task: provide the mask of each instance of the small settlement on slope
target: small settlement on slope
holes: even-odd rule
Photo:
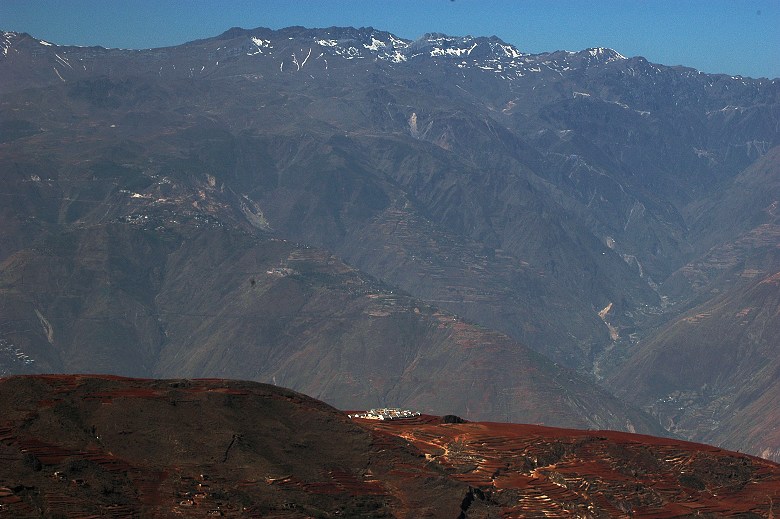
[[[358,418],[374,420],[392,420],[408,418],[412,418],[420,415],[420,412],[416,412],[408,410],[403,410],[399,408],[379,408],[377,409],[371,409],[363,413],[352,414],[348,415],[351,418]]]

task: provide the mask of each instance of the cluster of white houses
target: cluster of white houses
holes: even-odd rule
[[[376,420],[393,420],[411,418],[418,416],[420,416],[420,412],[418,412],[397,408],[380,408],[376,409],[371,409],[363,413],[347,415],[351,418],[358,418]]]

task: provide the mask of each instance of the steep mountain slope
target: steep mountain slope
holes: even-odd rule
[[[656,66],[603,49],[528,57],[497,39],[427,36],[413,43],[373,29],[289,30],[278,31],[234,29],[217,38],[145,53],[98,49],[62,49],[17,35],[3,63],[5,69],[54,67],[46,97],[55,103],[53,116],[73,129],[68,113],[78,113],[124,138],[145,141],[143,155],[150,155],[149,140],[157,132],[178,159],[170,168],[215,176],[216,182],[257,201],[269,226],[295,239],[329,248],[360,268],[425,298],[444,301],[447,308],[522,339],[570,366],[587,366],[610,341],[610,332],[597,313],[612,303],[612,321],[630,330],[660,301],[653,288],[691,254],[682,213],[686,204],[746,166],[776,140],[778,83],[714,76]],[[412,243],[426,244],[421,234],[445,235],[414,252],[406,242],[402,254],[430,259],[434,270],[451,259],[444,240],[466,245],[451,275],[429,276],[425,265],[392,269],[381,253],[365,254],[365,236],[378,236],[400,217],[413,224]],[[474,286],[463,274],[488,255],[484,279]],[[21,127],[36,127],[41,115],[16,111],[12,115]],[[8,74],[3,90],[18,90],[32,83]],[[39,95],[26,91],[14,105],[42,102]],[[724,122],[718,108],[746,102]],[[506,262],[490,260],[494,255],[531,270],[507,272]],[[526,322],[495,316],[500,307],[509,315],[529,315]],[[565,319],[544,320],[559,308],[572,309]],[[515,298],[527,286],[541,286],[545,297],[536,292]],[[473,297],[476,287],[492,287],[485,298]],[[420,277],[426,278],[427,290],[416,293]]]
[[[631,353],[639,357],[659,329],[710,298],[706,290],[741,290],[744,286],[707,269],[718,282],[690,283],[688,274],[734,244],[771,276],[773,221],[762,220],[761,211],[774,212],[771,185],[779,142],[780,83],[656,65],[606,49],[528,55],[497,39],[430,35],[411,42],[371,28],[232,30],[214,38],[148,51],[62,47],[23,34],[3,33],[0,61],[0,166],[3,170],[0,212],[4,323],[15,335],[2,345],[9,372],[42,369],[102,370],[130,374],[221,374],[263,379],[302,370],[284,383],[324,398],[348,398],[352,382],[328,383],[348,364],[359,379],[383,380],[357,393],[411,399],[414,393],[494,419],[529,419],[532,407],[507,411],[520,366],[543,366],[524,392],[548,375],[556,388],[538,394],[565,395],[573,386],[598,395],[590,384],[558,382],[568,373],[516,345],[520,342],[568,367],[620,382],[615,388],[644,406],[656,396],[632,395],[622,371],[610,376]],[[386,310],[337,298],[348,310],[317,300],[345,282],[343,261],[365,273],[354,278],[412,296],[401,305],[421,312],[407,324],[384,327],[353,315]],[[429,364],[414,365],[411,354],[383,381],[384,359],[363,355],[358,347],[377,335],[388,338],[376,351],[403,351],[428,333],[435,307],[497,332],[467,328],[480,339],[431,338]],[[440,401],[418,380],[440,380],[464,363],[474,370],[476,356],[494,382],[479,384],[480,404],[474,407],[460,382]],[[302,284],[286,274],[292,253],[269,236],[324,250]],[[570,402],[543,412],[564,413],[579,407],[574,423],[626,424],[614,407],[598,409]],[[486,347],[450,358],[453,340]],[[246,362],[257,336],[269,338],[268,350]],[[296,354],[291,365],[272,355],[274,346]],[[336,342],[346,344],[341,359],[321,350]],[[707,424],[684,429],[695,439],[709,434]],[[713,369],[722,369],[728,356],[713,358]],[[59,340],[71,345],[66,354],[51,345]],[[758,351],[761,345],[749,338],[743,348]],[[759,391],[744,406],[766,401]],[[749,251],[760,240],[764,259]],[[236,323],[251,308],[252,323]],[[725,334],[715,351],[728,351]],[[332,323],[354,320],[353,328]]]
[[[576,427],[629,429],[657,433],[663,431],[645,414],[630,409],[582,376],[551,362],[505,335],[474,326],[359,273],[322,250],[299,246],[277,239],[260,239],[177,215],[177,225],[159,220],[133,224],[120,223],[48,237],[36,248],[15,253],[4,263],[0,283],[4,314],[2,372],[91,372],[142,376],[237,377],[278,383],[304,391],[339,406],[357,408],[396,404],[436,413],[456,412],[473,419],[493,418]]]
[[[304,395],[270,385],[224,380],[146,380],[99,377],[49,376],[0,378],[0,513],[20,518],[65,515],[172,517],[201,517],[205,514],[226,517],[568,517],[572,515],[677,517],[697,514],[771,516],[773,504],[780,496],[780,467],[769,461],[680,441],[602,431],[582,431],[496,423],[460,423],[431,416],[385,423],[349,419],[345,414]]]
[[[696,436],[704,441],[779,459],[780,440],[776,425],[779,418],[775,406],[769,404],[780,390],[780,369],[777,340],[780,322],[780,272],[751,282],[742,288],[730,291],[694,308],[677,321],[664,328],[633,355],[616,376],[613,386],[621,388],[619,394],[630,395],[629,399],[644,406],[659,417],[668,429],[688,437]]]
[[[671,293],[687,297],[678,304],[688,310],[637,346],[636,351],[615,375],[613,385],[623,395],[658,416],[670,431],[780,460],[780,440],[776,425],[780,419],[772,403],[780,390],[778,344],[780,305],[780,246],[780,224],[776,209],[780,199],[780,149],[774,147],[764,157],[742,173],[704,209],[706,215],[721,231],[716,235],[711,228],[703,229],[698,239],[705,244],[725,238],[732,239],[713,247],[709,252],[682,268],[667,280],[665,288]]]

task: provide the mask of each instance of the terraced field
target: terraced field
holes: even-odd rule
[[[654,517],[772,517],[774,503],[780,501],[780,466],[769,461],[698,444],[611,431],[589,431],[491,422],[451,423],[459,420],[428,415],[390,421],[351,419],[343,412],[301,394],[266,384],[215,379],[156,380],[84,375],[43,375],[0,378],[0,517],[133,518],[159,517],[366,518],[392,517],[405,518]]]
[[[585,431],[550,428],[541,426],[484,422],[442,425],[440,418],[428,416],[417,419],[388,422],[363,421],[365,425],[385,434],[397,435],[414,445],[458,480],[468,484],[483,496],[501,505],[502,518],[589,516],[593,514],[614,517],[685,517],[701,514],[717,517],[770,517],[774,503],[780,496],[780,475],[777,465],[764,460],[703,445],[666,439],[608,431]]]

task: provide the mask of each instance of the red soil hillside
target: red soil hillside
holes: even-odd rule
[[[391,422],[350,419],[342,412],[298,393],[265,384],[219,380],[150,380],[92,376],[43,376],[0,378],[0,517],[201,517],[205,516],[294,518],[313,517],[466,517],[683,517],[701,514],[713,517],[771,517],[773,502],[780,501],[780,467],[772,462],[703,445],[615,432],[566,430],[537,426],[491,423],[445,423],[442,418],[427,416]]]
[[[426,457],[440,465],[456,480],[468,483],[477,497],[497,505],[503,518],[546,517],[643,517],[650,518],[702,516],[709,517],[770,517],[773,504],[780,496],[780,468],[771,462],[705,445],[654,437],[610,431],[581,431],[530,425],[482,422],[445,424],[437,417],[424,417],[420,419],[388,422],[361,420],[376,431],[404,438],[422,451]]]

